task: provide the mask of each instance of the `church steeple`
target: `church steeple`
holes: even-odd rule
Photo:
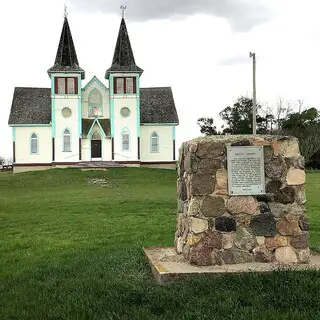
[[[85,76],[85,72],[79,65],[76,52],[71,33],[67,17],[65,14],[64,22],[61,35],[59,44],[55,60],[54,66],[48,70],[49,77],[53,73],[80,73],[83,80]]]
[[[108,79],[110,74],[119,72],[132,73],[137,73],[141,75],[143,71],[141,68],[136,65],[128,33],[124,17],[122,17],[119,31],[115,49],[111,67],[106,71],[105,78]]]

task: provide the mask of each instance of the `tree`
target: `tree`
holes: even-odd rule
[[[206,118],[202,117],[197,120],[197,123],[200,127],[200,131],[201,133],[207,135],[205,136],[213,135],[217,135],[218,133],[214,124],[214,121],[212,117],[210,118]]]

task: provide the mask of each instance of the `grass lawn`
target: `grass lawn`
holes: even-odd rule
[[[126,168],[106,171],[80,171],[68,169],[60,169],[14,175],[7,173],[0,173],[1,253],[1,306],[0,319],[44,319],[48,320],[69,319],[287,319],[320,319],[320,273],[313,271],[294,272],[278,271],[263,275],[200,276],[164,286],[156,285],[142,251],[142,246],[172,245],[176,220],[175,172],[165,170]],[[320,171],[307,174],[308,211],[312,248],[320,248]],[[107,179],[107,187],[88,185],[88,179]]]

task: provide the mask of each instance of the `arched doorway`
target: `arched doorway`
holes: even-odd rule
[[[101,147],[102,149],[101,142],[101,137],[99,133],[98,132],[94,132],[92,135],[91,140],[91,159],[94,160],[101,160],[102,156],[102,152]]]

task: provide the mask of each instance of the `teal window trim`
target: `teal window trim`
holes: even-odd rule
[[[141,123],[141,126],[176,126],[179,124],[175,123]]]
[[[72,152],[72,134],[70,128],[67,127],[63,130],[62,135],[63,139],[62,140],[62,152]],[[65,136],[69,136],[70,138],[70,150],[65,150]],[[66,130],[70,131],[69,132],[69,134],[66,134]]]
[[[174,125],[172,128],[172,140],[176,140],[176,128]]]
[[[92,84],[95,82],[99,84],[101,88],[102,88],[107,91],[109,90],[107,88],[95,75],[86,85],[82,90],[82,91],[86,91],[91,85]]]
[[[159,153],[159,134],[155,131],[153,131],[150,136],[150,153]],[[152,144],[154,138],[155,140],[156,138],[157,144],[157,149],[155,150],[153,150],[153,142]]]
[[[54,93],[55,87],[55,78],[52,74],[51,79],[51,111],[51,115],[52,133],[52,138],[55,138],[56,127],[55,124],[55,91]]]
[[[78,76],[78,96],[79,94],[78,103],[78,134],[81,139],[82,133],[82,87],[82,83],[81,76]]]
[[[36,132],[32,132],[30,135],[29,139],[30,143],[30,155],[39,155],[39,137],[37,133]],[[36,140],[36,152],[32,152],[32,140]],[[35,134],[35,138],[33,137]]]
[[[103,137],[105,138],[107,137],[98,119],[99,118],[95,118],[95,119],[92,124],[88,133],[87,136],[91,136],[93,131],[94,126],[97,122],[97,124],[100,130]]]
[[[110,119],[111,133],[111,137],[114,137],[114,76],[112,75],[110,75],[109,80],[109,85],[110,91],[109,89],[110,101],[110,107],[109,105],[110,111]]]
[[[12,127],[12,141],[15,142],[16,140],[16,128],[14,127]]]
[[[130,152],[131,150],[131,137],[129,129],[126,127],[122,129],[121,134],[121,151],[124,152]],[[125,134],[128,135],[128,149],[124,149],[123,146],[123,137]]]
[[[140,123],[140,79],[139,75],[137,76],[136,77],[136,99],[137,117],[137,121],[136,125],[137,137],[139,137],[141,136]]]
[[[53,125],[49,124],[10,124],[9,127],[50,127]]]

